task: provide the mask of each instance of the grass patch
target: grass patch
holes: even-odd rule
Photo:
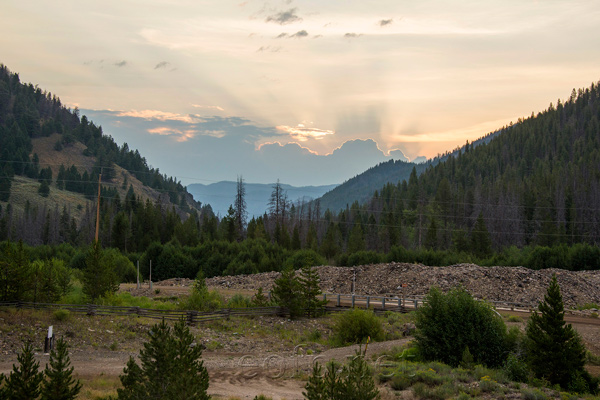
[[[506,318],[507,322],[511,322],[518,323],[523,322],[523,318],[522,318],[519,316],[514,315],[510,315]]]
[[[108,399],[110,395],[116,397],[117,393],[117,389],[122,387],[118,377],[109,377],[102,374],[100,376],[92,377],[76,377],[81,380],[82,385],[82,389],[78,397],[78,400],[89,400]]]
[[[172,302],[156,301],[144,296],[133,296],[127,292],[119,292],[99,299],[97,303],[101,305],[114,306],[139,307],[142,308],[166,310],[173,310],[177,309],[177,304],[171,303]]]
[[[595,309],[600,310],[600,305],[599,305],[595,303],[584,303],[586,304],[576,306],[575,309],[578,310],[586,310]]]

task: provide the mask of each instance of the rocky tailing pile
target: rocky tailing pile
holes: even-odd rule
[[[431,286],[435,285],[446,291],[456,286],[463,285],[474,297],[496,301],[509,301],[532,307],[542,300],[553,273],[557,274],[566,307],[592,303],[600,304],[600,271],[582,271],[576,272],[553,269],[541,270],[532,270],[521,267],[482,267],[472,264],[461,264],[445,267],[430,267],[417,264],[391,263],[353,267],[339,267],[325,266],[317,267],[321,280],[321,291],[328,293],[351,293],[354,273],[356,273],[356,294],[380,295],[385,294],[401,294],[402,284],[406,284],[405,293],[407,297],[426,295]],[[271,272],[259,274],[208,278],[206,283],[212,287],[221,287],[235,289],[257,289],[261,287],[266,291],[270,290],[279,273]]]

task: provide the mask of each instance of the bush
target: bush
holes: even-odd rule
[[[235,294],[227,303],[227,307],[230,308],[243,308],[252,307],[252,302],[250,298],[246,296],[244,296],[240,294]]]
[[[548,397],[545,393],[538,389],[523,389],[521,392],[522,395],[524,400],[547,400]]]
[[[290,257],[288,257],[284,264],[284,269],[290,268],[296,270],[301,268],[305,266],[317,266],[326,264],[326,260],[319,254],[313,250],[308,249],[294,252]]]
[[[58,321],[67,321],[70,317],[70,311],[65,309],[58,309],[60,310],[56,310],[53,314],[54,318]]]
[[[213,311],[219,308],[221,308],[224,303],[223,299],[219,293],[215,291],[208,291],[202,271],[199,271],[193,285],[190,296],[179,305],[183,309],[190,310],[209,311]]]
[[[372,341],[384,340],[384,333],[381,320],[370,310],[366,310],[354,308],[336,316],[335,324],[333,329],[334,341],[337,345],[341,345],[357,343],[362,343],[370,336]]]
[[[510,354],[505,362],[504,366],[504,370],[508,377],[511,381],[524,382],[528,382],[531,372],[526,362],[515,355],[514,354]]]
[[[338,364],[331,362],[327,364],[324,374],[319,363],[314,363],[312,375],[309,379],[305,387],[306,391],[302,393],[306,400],[373,400],[379,398],[379,392],[376,386],[367,363],[364,358],[364,354],[358,351],[347,366],[346,364],[340,369]]]
[[[461,288],[452,289],[448,294],[443,294],[438,288],[432,288],[426,297],[424,306],[418,309],[416,315],[416,321],[417,331],[415,335],[420,354],[427,360],[436,360],[458,367],[467,346],[476,363],[481,363],[491,367],[496,367],[502,365],[508,353],[508,339],[506,326],[501,318],[497,315],[489,304],[477,301],[467,292]]]

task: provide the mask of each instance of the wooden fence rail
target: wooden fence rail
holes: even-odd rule
[[[90,304],[82,305],[26,302],[0,302],[0,307],[12,307],[26,309],[43,309],[54,310],[63,309],[75,313],[90,315],[90,316],[101,315],[133,316],[154,319],[176,321],[183,318],[190,324],[221,319],[227,319],[233,316],[285,315],[286,315],[286,310],[278,306],[264,307],[240,308],[233,308],[221,309],[209,312],[201,312],[193,310],[171,310],[149,309],[139,307],[121,306],[109,306]]]
[[[203,312],[191,310],[165,310],[126,306],[110,306],[90,304],[83,305],[44,303],[14,301],[12,302],[0,302],[0,307],[11,307],[27,309],[46,309],[53,310],[64,309],[74,313],[86,314],[91,316],[98,315],[108,315],[131,316],[173,321],[184,319],[190,324],[212,321],[222,319],[228,319],[233,316],[265,316],[270,315],[289,316],[289,311],[280,306],[219,309],[211,312]],[[327,305],[322,310],[327,313],[341,312],[351,307],[371,308],[377,315],[387,311],[398,312],[405,312],[416,309],[424,304],[423,297],[406,298],[394,295],[377,296],[323,293],[322,298],[327,301]],[[496,308],[505,309],[530,311],[531,307],[523,304],[511,302],[490,301]]]

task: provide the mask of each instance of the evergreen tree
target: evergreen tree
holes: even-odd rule
[[[3,383],[5,380],[5,375],[0,373],[0,399],[4,399],[7,398],[7,393],[5,392],[5,388],[3,387]]]
[[[526,347],[528,351],[529,365],[537,377],[546,379],[553,384],[557,384],[566,389],[571,385],[575,384],[582,379],[587,382],[587,390],[597,391],[597,383],[592,380],[584,369],[586,350],[581,338],[570,324],[566,324],[564,318],[564,307],[559,285],[554,273],[543,302],[540,302],[538,307],[540,314],[534,312],[529,319],[526,330]]]
[[[348,241],[348,246],[347,251],[349,254],[365,250],[365,242],[364,237],[363,230],[360,224],[356,223],[352,229]]]
[[[322,293],[319,285],[320,283],[320,278],[316,270],[310,264],[306,264],[301,268],[300,275],[298,279],[301,287],[303,300],[304,309],[306,310],[307,316],[314,317],[318,315],[322,312],[322,308],[326,303],[326,301],[316,298]]]
[[[28,289],[28,279],[30,266],[29,257],[23,246],[23,242],[19,241],[16,245],[9,242],[1,243],[0,248],[0,300],[5,301],[9,301],[22,300],[25,296]]]
[[[302,315],[304,303],[303,305],[302,287],[292,268],[288,268],[281,272],[281,276],[275,280],[272,291],[272,295],[275,301],[281,306],[288,309],[291,318],[295,318]]]
[[[489,256],[492,252],[491,244],[491,239],[483,218],[483,214],[480,212],[475,224],[471,232],[471,237],[472,251],[476,256],[480,257],[484,257]]]
[[[50,190],[48,183],[46,180],[42,180],[38,189],[38,194],[43,197],[45,198],[49,196]]]
[[[60,337],[56,342],[55,348],[50,351],[49,365],[46,365],[44,373],[47,379],[42,383],[41,396],[41,400],[70,400],[75,399],[80,391],[82,386],[79,380],[75,380],[72,375],[74,368],[70,365],[70,361],[68,353],[68,344]]]
[[[194,338],[183,320],[176,323],[172,330],[164,321],[153,326],[149,333],[149,341],[144,343],[144,347],[140,352],[141,367],[137,365],[132,357],[130,359],[120,379],[124,389],[118,389],[118,399],[124,400],[161,399],[195,399],[199,400],[210,399],[206,392],[209,384],[208,373],[201,360],[202,347],[194,344]]]
[[[86,269],[84,270],[83,283],[83,291],[92,301],[108,293],[113,293],[117,291],[119,286],[118,279],[115,272],[112,267],[103,262],[102,257],[102,251],[100,243],[95,241],[86,258]]]
[[[33,400],[38,398],[40,394],[40,384],[43,379],[43,373],[39,371],[39,362],[35,361],[33,351],[33,346],[29,343],[25,343],[20,354],[17,356],[18,366],[13,364],[13,369],[8,378],[4,389],[7,400]]]
[[[429,226],[426,233],[425,240],[425,247],[428,249],[437,249],[438,238],[437,235],[437,228],[436,221],[434,217],[431,217]]]
[[[239,239],[243,239],[244,235],[244,231],[246,227],[247,216],[248,216],[247,210],[247,206],[245,197],[246,193],[244,181],[241,175],[237,179],[237,184],[236,197],[234,203],[234,213],[235,223],[237,231],[237,235]]]

